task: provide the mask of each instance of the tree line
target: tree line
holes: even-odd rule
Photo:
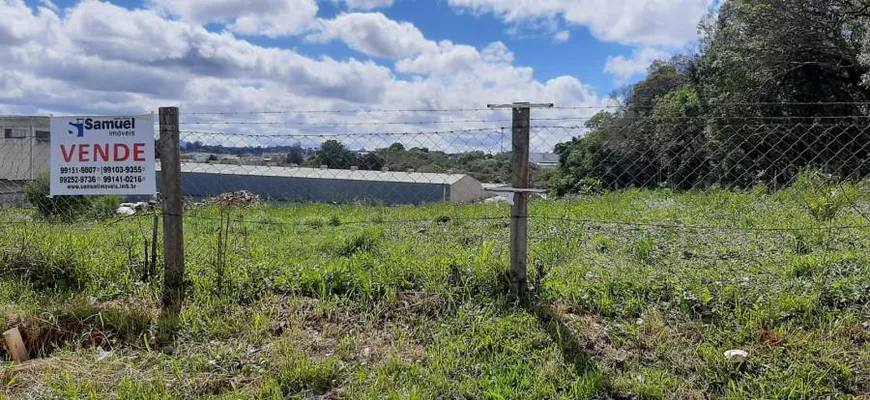
[[[286,154],[282,159],[276,160],[279,164],[318,168],[324,165],[331,169],[387,170],[405,172],[411,170],[422,173],[445,173],[466,174],[482,182],[491,183],[510,183],[511,153],[489,153],[481,151],[470,151],[451,154],[422,147],[407,147],[401,143],[394,143],[388,147],[376,149],[372,151],[352,150],[340,141],[327,139],[316,148],[305,148],[299,143],[291,145],[267,147],[228,147],[220,145],[210,145],[196,141],[183,143],[182,148],[184,152],[203,152],[212,154],[208,161],[219,161],[218,155],[261,156],[268,154]],[[532,165],[532,175],[536,182],[549,178],[548,171]]]
[[[324,165],[332,169],[349,169],[353,166],[363,170],[413,171],[423,173],[443,173],[466,174],[482,182],[493,183],[506,183],[510,182],[511,157],[510,153],[488,153],[481,151],[473,151],[451,154],[441,151],[436,151],[423,147],[406,148],[402,143],[395,143],[385,148],[380,148],[370,152],[353,152],[340,142],[333,140],[327,140],[321,146],[314,156],[305,160],[301,165],[308,167],[317,167]],[[533,167],[532,173],[537,178],[545,173],[540,168]]]
[[[870,99],[870,3],[865,0],[729,0],[699,25],[700,40],[697,51],[652,63],[645,79],[612,95],[619,106],[600,112],[586,122],[586,134],[555,147],[560,156],[559,177],[553,188],[559,194],[585,191],[591,188],[666,187],[681,189],[711,186],[749,187],[758,183],[786,185],[805,169],[817,169],[840,176],[860,178],[870,175],[870,126],[868,122]]]

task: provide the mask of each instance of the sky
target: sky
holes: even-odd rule
[[[711,10],[712,0],[111,0],[0,0],[0,115],[119,115],[150,112],[162,106],[178,106],[185,112],[277,110],[478,109],[490,104],[518,101],[551,102],[559,106],[596,111],[614,90],[642,78],[650,62],[691,48],[697,41],[697,24]],[[480,113],[456,111],[449,115],[417,115],[413,113],[371,114],[315,114],[247,117],[255,120],[308,123],[339,121],[401,122],[480,118]],[[201,116],[209,122],[218,122],[227,115]],[[483,118],[496,119],[505,115],[489,113]]]

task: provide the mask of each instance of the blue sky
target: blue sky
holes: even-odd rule
[[[604,72],[604,68],[607,58],[618,56],[631,57],[636,47],[596,39],[586,26],[562,24],[560,31],[569,32],[570,38],[563,42],[555,41],[551,32],[531,26],[519,27],[519,32],[513,32],[510,25],[491,14],[479,13],[453,8],[445,0],[398,0],[390,7],[375,10],[397,21],[410,21],[431,40],[448,40],[481,48],[491,42],[502,41],[515,53],[516,64],[534,68],[536,79],[547,80],[564,75],[576,76],[592,86],[599,95],[604,96],[627,83],[641,78],[643,74],[635,74],[627,81]],[[304,54],[315,57],[325,54],[339,59],[364,56],[339,43],[311,43],[296,37],[272,38],[254,35],[241,35],[245,40],[268,47],[293,48]],[[333,18],[338,14],[351,11],[347,5],[332,1],[319,1],[318,18]],[[140,0],[113,0],[112,3],[131,9],[148,7],[148,3]],[[62,9],[76,5],[79,0],[57,0],[53,3]],[[208,30],[219,32],[226,28],[221,24],[208,24]],[[26,0],[34,8],[40,4],[40,0]],[[377,62],[387,64],[386,60],[374,58]],[[669,51],[674,52],[679,49],[670,46]]]
[[[0,114],[41,113],[118,113],[152,109],[169,103],[196,110],[476,108],[492,102],[528,101],[594,108],[605,103],[611,91],[641,78],[650,61],[680,52],[697,41],[696,25],[710,9],[712,0],[125,0],[0,0]]]

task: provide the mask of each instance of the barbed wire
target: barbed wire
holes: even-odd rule
[[[240,111],[200,111],[186,112],[181,115],[246,115],[269,114],[366,114],[389,113],[457,113],[480,112],[490,112],[494,110],[487,108],[409,108],[407,109],[369,109],[335,110],[326,109],[316,110],[311,109],[295,110],[262,110]],[[725,102],[712,104],[723,106],[819,106],[870,105],[870,101],[837,101],[835,102]],[[626,105],[612,104],[602,104],[600,105],[592,105],[556,106],[540,111],[553,110],[588,110],[622,108]]]
[[[870,115],[853,115],[831,116],[712,116],[682,117],[656,117],[644,116],[620,115],[619,118],[625,120],[634,120],[647,121],[651,123],[667,122],[673,120],[698,120],[703,121],[710,120],[714,121],[721,120],[732,120],[736,121],[751,120],[782,120],[786,121],[795,120],[844,120],[844,122],[853,123],[847,119],[870,119]],[[595,119],[597,117],[572,117],[567,117],[532,118],[529,120],[534,121],[587,121]]]
[[[476,112],[493,111],[488,108],[445,108],[443,109],[369,109],[347,110],[263,110],[241,111],[197,111],[180,113],[183,115],[245,115],[268,114],[365,114],[388,113],[447,113],[454,112],[458,113],[467,112]]]
[[[206,116],[211,115],[218,116],[222,115],[301,114],[362,114],[415,113],[455,113],[494,112],[489,108],[429,108],[363,109],[338,110],[332,109],[272,110],[213,111],[209,110],[201,110],[181,113],[181,115],[201,115]],[[721,106],[809,106],[820,107],[852,105],[857,106],[870,106],[870,101],[842,101],[820,102],[783,102],[759,101],[757,102],[711,102],[710,105]],[[624,105],[614,104],[603,104],[599,105],[557,105],[551,108],[535,110],[539,112],[575,110],[591,110],[628,108]],[[73,115],[0,115],[0,119],[44,117],[65,117]],[[157,114],[157,110],[150,110],[137,115]]]
[[[440,124],[493,123],[508,123],[512,120],[470,120],[428,121],[389,121],[383,122],[373,121],[345,123],[318,123],[298,122],[286,121],[288,122],[265,121],[223,121],[207,122],[201,121],[183,122],[182,125],[217,126],[222,125],[237,125],[241,126],[246,125],[285,126],[324,127],[370,126],[395,125],[436,125]]]
[[[229,136],[236,137],[273,138],[277,137],[288,138],[306,137],[325,138],[335,138],[365,136],[420,136],[443,135],[468,134],[472,133],[487,132],[491,133],[501,129],[509,129],[509,127],[500,126],[499,127],[463,129],[457,130],[427,131],[376,132],[329,133],[325,134],[301,133],[266,133],[262,134],[254,133],[239,133],[181,130],[180,134],[199,135]]]

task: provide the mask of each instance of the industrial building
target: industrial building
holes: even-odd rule
[[[0,182],[5,181],[10,185],[22,181],[31,180],[41,172],[49,172],[50,162],[50,150],[49,146],[50,128],[50,119],[46,117],[0,117],[0,170]]]
[[[393,205],[444,202],[466,203],[482,199],[482,184],[468,175],[381,171],[345,170],[328,169],[211,164],[205,163],[182,163],[182,191],[185,196],[196,199],[211,197],[226,192],[248,190],[267,200],[295,202],[332,202],[336,203],[365,202]],[[158,172],[158,191],[161,185]]]
[[[23,193],[25,183],[37,176],[42,172],[48,172],[50,165],[50,150],[49,145],[50,119],[46,117],[0,117],[0,204],[24,204],[26,200]]]

